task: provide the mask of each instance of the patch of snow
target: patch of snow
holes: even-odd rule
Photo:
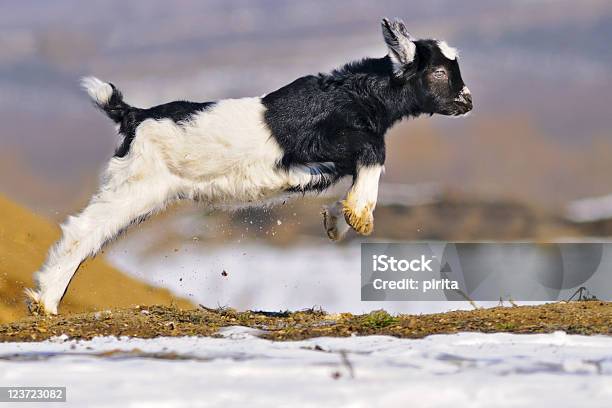
[[[566,211],[566,215],[569,220],[580,223],[589,222],[594,222],[612,218],[612,194],[604,196],[585,198],[574,201],[568,204]]]
[[[234,327],[225,330],[225,337],[215,338],[196,337],[139,339],[101,337],[88,341],[77,341],[0,344],[0,383],[4,386],[67,386],[68,406],[104,407],[108,406],[145,407],[288,406],[338,407],[343,406],[423,406],[518,407],[522,406],[581,407],[612,407],[612,338],[599,336],[587,337],[561,333],[529,335],[467,333],[431,336],[416,340],[379,336],[340,338],[320,338],[291,342],[274,342],[258,338],[243,328]],[[128,352],[138,349],[139,353],[124,353],[101,358],[97,353],[121,350]]]
[[[219,330],[218,334],[225,338],[238,339],[242,339],[249,338],[253,336],[257,336],[263,334],[265,331],[249,327],[239,326],[227,326],[229,327],[224,327]]]

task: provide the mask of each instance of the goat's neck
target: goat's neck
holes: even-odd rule
[[[401,84],[394,82],[398,80],[393,78],[393,74],[390,69],[389,72],[366,73],[373,81],[362,81],[363,84],[367,84],[363,94],[363,99],[373,99],[378,101],[378,105],[384,107],[384,109],[378,109],[372,112],[375,117],[375,121],[379,124],[380,130],[383,133],[395,123],[405,118],[418,116],[423,112],[419,104],[414,85],[411,81],[406,84]],[[382,65],[388,57],[372,61],[379,61]],[[367,107],[368,101],[363,100]]]

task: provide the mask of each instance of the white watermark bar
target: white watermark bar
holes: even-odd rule
[[[66,402],[66,387],[0,387],[0,402]]]
[[[502,300],[519,301],[551,301],[568,300],[578,293],[581,299],[612,300],[612,243],[471,243],[422,242],[418,243],[361,243],[361,300],[368,301],[496,301]]]

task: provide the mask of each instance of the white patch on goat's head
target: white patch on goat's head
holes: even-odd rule
[[[438,48],[439,48],[441,52],[444,56],[445,57],[450,60],[454,60],[457,59],[458,55],[458,51],[455,47],[451,47],[444,41],[437,41]]]

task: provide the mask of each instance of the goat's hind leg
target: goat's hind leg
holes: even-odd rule
[[[62,227],[62,237],[50,250],[46,261],[40,271],[35,274],[36,290],[26,289],[30,311],[36,313],[57,314],[58,305],[78,267],[85,259],[96,254],[104,244],[115,237],[131,224],[163,207],[169,198],[169,190],[162,180],[141,180],[135,181],[127,181],[111,188],[108,183],[93,197],[87,207],[78,215],[69,217]]]

